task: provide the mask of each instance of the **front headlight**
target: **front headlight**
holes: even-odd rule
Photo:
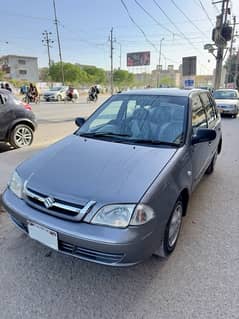
[[[93,218],[91,222],[93,224],[104,225],[113,227],[124,228],[130,225],[136,226],[141,225],[146,223],[154,217],[154,213],[152,209],[146,205],[140,204],[136,206],[135,204],[117,204],[115,205],[110,205],[102,207],[96,214]]]
[[[17,197],[22,198],[23,188],[23,182],[19,175],[15,170],[12,175],[8,185],[10,190],[14,193]]]

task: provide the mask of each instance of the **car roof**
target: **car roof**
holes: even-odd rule
[[[208,91],[203,89],[192,89],[188,90],[176,88],[154,88],[150,89],[146,89],[125,91],[123,91],[118,94],[137,95],[155,95],[176,96],[180,96],[189,97],[192,93],[197,92],[207,92],[208,94]]]

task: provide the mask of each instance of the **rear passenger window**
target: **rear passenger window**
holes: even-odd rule
[[[6,103],[8,99],[6,95],[4,94],[0,94],[0,104],[5,104]]]
[[[192,98],[192,126],[194,131],[199,127],[205,128],[207,127],[207,123],[206,114],[204,109],[200,98],[199,95],[194,95]]]
[[[208,123],[209,127],[211,123],[216,120],[216,112],[214,106],[211,101],[207,93],[204,93],[200,94],[203,104],[204,107],[206,112]]]

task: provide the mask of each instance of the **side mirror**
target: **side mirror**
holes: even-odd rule
[[[75,123],[79,128],[84,124],[86,120],[83,118],[81,117],[79,117],[75,119]]]
[[[215,139],[216,137],[216,131],[212,129],[203,128],[199,128],[196,133],[192,138],[192,145],[204,142],[209,142]]]

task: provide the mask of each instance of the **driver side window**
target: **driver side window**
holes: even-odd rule
[[[192,97],[192,123],[193,133],[195,133],[198,127],[199,128],[206,128],[208,127],[207,122],[206,114],[200,98],[198,94],[197,94]]]

